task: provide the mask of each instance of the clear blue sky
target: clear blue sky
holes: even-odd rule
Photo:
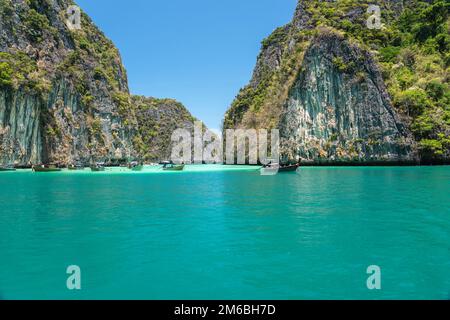
[[[224,114],[241,87],[248,83],[259,52],[261,41],[276,28],[289,22],[293,15],[297,0],[128,0],[75,0],[80,6],[118,47],[128,74],[130,90],[133,94],[176,99],[183,103],[192,113],[212,129],[219,129]]]

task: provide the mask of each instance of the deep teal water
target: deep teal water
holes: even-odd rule
[[[186,172],[175,174],[34,174],[30,172],[0,173],[0,295],[5,299],[260,299],[450,299],[450,167],[406,167],[401,168],[303,168],[299,174],[282,174],[272,177],[264,177],[249,171]],[[82,290],[75,292],[66,289],[66,267],[75,264],[82,269]],[[380,265],[382,272],[382,290],[370,292],[366,286],[368,265]]]

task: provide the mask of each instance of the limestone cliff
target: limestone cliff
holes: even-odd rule
[[[271,36],[264,40],[254,73],[249,85],[242,89],[225,116],[223,128],[280,128],[282,154],[285,160],[295,160],[299,157],[306,162],[319,163],[347,163],[400,162],[404,163],[424,161],[438,163],[450,160],[449,67],[448,4],[443,1],[394,0],[372,1],[340,0],[326,1],[300,0],[291,23],[275,30]],[[378,4],[381,9],[381,29],[368,29],[367,25],[369,4]]]
[[[134,114],[127,109],[130,104],[126,73],[122,65],[119,53],[115,47],[91,21],[83,12],[81,18],[81,30],[70,30],[66,24],[67,8],[74,3],[69,0],[0,0],[0,162],[21,165],[44,162],[69,163],[77,160],[86,161],[129,157],[134,155],[132,142],[135,120]]]
[[[195,119],[190,113],[180,102],[172,99],[165,99],[149,98],[141,96],[132,96],[132,103],[136,110],[136,115],[138,124],[137,128],[140,135],[135,142],[137,150],[142,159],[149,161],[158,162],[170,159],[172,150],[172,133],[177,129],[185,129],[193,133]]]
[[[345,160],[369,162],[374,161],[411,161],[415,156],[411,150],[412,137],[395,112],[380,73],[370,55],[355,45],[351,45],[342,37],[331,32],[323,31],[313,39],[303,58],[302,69],[289,92],[280,121],[283,150],[286,157],[292,159],[298,156],[305,160],[330,161]],[[337,65],[338,61],[348,67],[344,69]]]
[[[126,74],[118,50],[113,45],[82,11],[80,29],[68,28],[68,8],[75,4],[70,0],[0,0],[0,164],[5,163],[23,166],[39,163],[55,163],[64,165],[76,162],[110,161],[114,163],[135,159],[152,160],[166,160],[170,158],[171,132],[178,128],[193,128],[193,117],[182,104],[173,100],[130,96]]]

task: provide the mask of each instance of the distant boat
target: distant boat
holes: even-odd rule
[[[0,172],[11,171],[16,171],[15,167],[12,165],[3,165],[5,166],[0,166]]]
[[[176,165],[172,162],[163,162],[163,168],[161,168],[165,171],[183,171],[185,166],[184,164],[178,165]]]
[[[290,165],[280,166],[279,171],[280,172],[293,172],[297,171],[297,170],[300,166],[300,164],[296,164],[294,165]]]
[[[264,165],[260,170],[261,175],[265,176],[269,176],[278,174],[280,167],[279,163],[272,163],[271,161],[271,163]]]
[[[269,163],[261,168],[261,174],[264,175],[275,175],[279,173],[290,172],[296,172],[297,170],[300,166],[300,164],[290,165],[281,165],[278,163]]]
[[[144,167],[143,165],[138,163],[137,161],[135,161],[131,162],[128,166],[128,168],[132,170],[133,171],[142,171]]]
[[[37,165],[32,167],[32,170],[35,172],[57,172],[61,171],[61,168],[59,168],[55,165],[51,164],[52,165]]]
[[[95,164],[90,166],[91,171],[94,172],[100,172],[105,171],[105,167],[103,163],[97,163]]]
[[[74,164],[68,166],[68,170],[74,171],[77,170],[84,170],[84,166],[80,164],[78,164],[72,165]]]

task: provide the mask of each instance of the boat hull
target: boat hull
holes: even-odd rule
[[[33,171],[36,172],[59,172],[62,170],[59,168],[40,168],[37,167],[33,168]]]
[[[73,171],[81,171],[85,169],[83,166],[70,166],[69,165],[68,170]]]
[[[92,172],[101,172],[105,171],[105,168],[103,167],[92,167],[90,168]]]
[[[5,172],[16,171],[16,169],[14,168],[1,168],[0,166],[0,172]]]
[[[163,168],[164,171],[183,171],[185,166],[186,165],[178,165],[180,166],[175,166],[171,167]]]
[[[278,171],[279,172],[283,173],[284,172],[293,172],[297,171],[297,169],[301,166],[299,165],[292,165],[290,166],[280,167]]]
[[[275,165],[277,166],[268,166],[261,168],[260,173],[261,171],[261,175],[275,175],[279,173],[296,172],[297,170],[300,166],[298,163],[297,165],[281,166]]]

